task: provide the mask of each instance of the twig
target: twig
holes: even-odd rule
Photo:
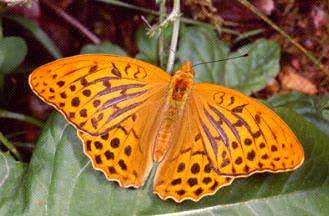
[[[153,10],[141,7],[127,3],[122,2],[117,0],[96,0],[98,1],[111,4],[118,6],[135,10],[151,14],[156,16],[160,16],[161,15],[160,12]],[[203,26],[211,26],[212,28],[216,28],[214,26],[204,22],[198,21],[184,17],[179,17],[180,20],[185,23],[189,24],[193,24]],[[221,30],[222,32],[229,33],[235,35],[240,35],[240,33],[236,31],[226,28],[222,27]],[[223,24],[227,26],[236,26],[236,23],[231,22],[227,21],[224,21]],[[168,15],[170,14],[165,14],[166,17],[170,16]]]
[[[297,42],[289,35],[282,29],[273,22],[261,12],[253,5],[246,0],[238,0],[239,2],[249,9],[258,16],[264,21],[277,31],[293,44],[293,45],[303,53],[321,70],[328,76],[329,76],[329,70],[326,70],[325,66],[310,52],[308,51],[301,45]]]
[[[89,40],[95,44],[99,44],[101,41],[98,37],[84,26],[77,20],[73,17],[68,14],[59,8],[51,2],[48,0],[39,0],[42,2],[47,6],[52,9],[55,13],[62,17],[64,20],[77,29],[86,36]]]
[[[9,142],[9,140],[4,136],[2,132],[0,132],[0,142],[2,142],[4,146],[6,146],[11,153],[19,160],[22,161],[22,157],[21,156],[13,144]]]
[[[175,58],[175,54],[177,46],[179,31],[180,19],[178,19],[178,17],[180,13],[180,0],[174,0],[174,3],[173,10],[171,13],[168,17],[168,18],[171,16],[176,18],[173,22],[173,30],[170,47],[168,61],[166,70],[169,72],[171,72],[173,68]]]
[[[156,32],[159,36],[161,34],[162,28],[163,30],[165,26],[166,27],[169,23],[174,23],[175,20],[179,19],[180,15],[181,14],[176,14],[174,10],[168,15],[170,16],[167,16],[165,20],[164,20],[158,24],[153,26],[148,32],[148,36],[149,35],[152,37]]]
[[[159,59],[159,63],[161,68],[164,68],[165,60],[164,55],[164,51],[165,41],[164,32],[161,33],[158,40],[158,47]],[[160,11],[159,22],[161,23],[165,19],[166,7],[166,0],[162,0],[162,2],[160,4]]]
[[[148,20],[142,15],[141,18],[145,24],[146,24],[148,28],[152,28],[152,27]]]

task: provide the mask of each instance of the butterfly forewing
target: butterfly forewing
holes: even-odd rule
[[[157,92],[165,90],[170,80],[170,75],[158,68],[149,64],[133,59],[126,57],[118,57],[110,55],[82,55],[69,58],[62,59],[45,65],[37,69],[30,75],[29,80],[31,86],[34,92],[44,100],[54,106],[64,114],[68,120],[76,126],[76,128],[92,135],[100,135],[108,132],[123,119],[133,114]]]
[[[205,147],[211,163],[218,174],[230,176],[247,176],[255,172],[265,172],[263,171],[278,172],[292,170],[297,168],[304,161],[304,155],[302,147],[293,133],[287,125],[272,111],[263,105],[250,98],[230,89],[210,84],[196,84],[194,90],[192,97],[195,99],[200,122],[199,129],[205,143]]]

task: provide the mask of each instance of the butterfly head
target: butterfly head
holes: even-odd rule
[[[193,66],[191,61],[183,61],[183,63],[182,63],[180,68],[176,71],[175,75],[181,74],[182,75],[184,74],[185,77],[188,77],[192,79],[193,81],[194,73],[195,75],[194,70],[192,66]]]

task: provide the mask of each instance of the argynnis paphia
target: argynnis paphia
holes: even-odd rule
[[[235,178],[244,177],[261,172],[283,172],[293,170],[300,166],[304,159],[303,148],[291,130],[274,112],[251,98],[231,89],[209,83],[193,83],[194,71],[190,61],[185,61],[173,77],[156,66],[132,58],[101,54],[79,55],[54,61],[35,70],[29,77],[29,82],[32,89],[42,100],[56,108],[77,129],[77,133],[83,143],[84,152],[91,160],[94,168],[103,172],[108,180],[115,181],[122,187],[141,187],[147,179],[154,161],[159,162],[153,184],[153,191],[163,199],[171,198],[178,202],[188,199],[196,201],[207,195],[214,194],[219,188],[231,184]]]

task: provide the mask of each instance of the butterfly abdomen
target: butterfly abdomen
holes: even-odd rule
[[[163,123],[160,128],[159,132],[157,136],[156,141],[154,148],[154,156],[153,156],[155,161],[161,161],[166,152],[170,145],[172,137],[171,139],[171,137],[173,129],[173,124],[169,121],[165,119]]]

